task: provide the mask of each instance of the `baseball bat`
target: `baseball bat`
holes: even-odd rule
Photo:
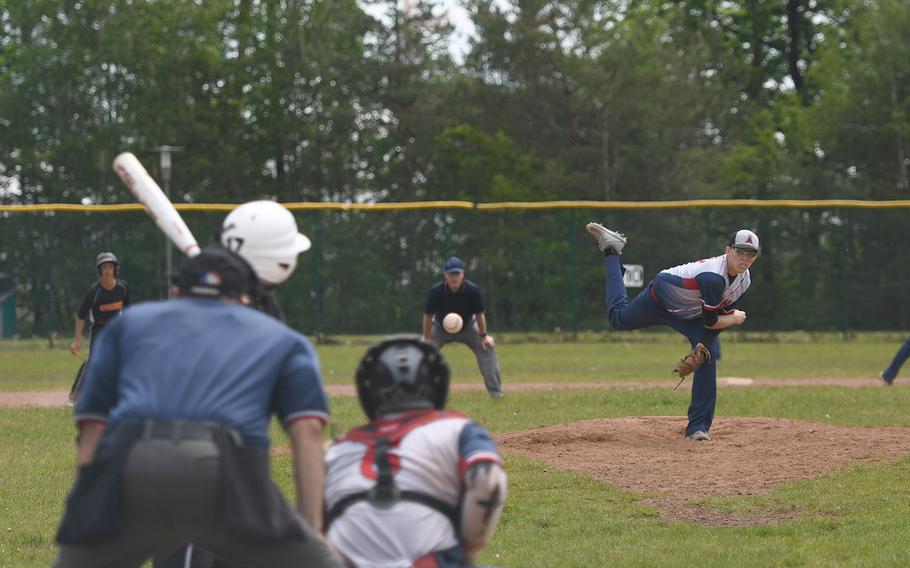
[[[143,204],[147,213],[171,241],[188,257],[196,256],[200,252],[200,248],[195,238],[178,212],[165,194],[136,157],[131,152],[125,152],[114,158],[113,169],[139,202]]]

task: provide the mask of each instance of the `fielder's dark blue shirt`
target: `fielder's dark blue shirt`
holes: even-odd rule
[[[485,311],[479,287],[468,279],[464,279],[461,288],[456,292],[452,292],[444,280],[436,284],[430,289],[424,313],[428,315],[433,314],[435,320],[441,324],[446,314],[455,312],[461,316],[465,326],[474,320],[474,314],[479,314]]]
[[[101,420],[113,427],[119,421],[147,419],[209,421],[225,424],[237,430],[249,445],[266,448],[269,444],[268,427],[271,415],[275,414],[286,426],[296,419],[310,417],[327,421],[328,409],[316,352],[308,340],[276,319],[247,306],[221,300],[189,298],[142,304],[131,308],[107,325],[104,333],[99,335],[95,348],[97,356],[89,359],[84,390],[76,409],[75,421]]]

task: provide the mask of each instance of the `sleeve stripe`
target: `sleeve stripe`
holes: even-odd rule
[[[496,452],[478,451],[465,458],[459,460],[459,479],[463,482],[466,473],[469,468],[475,464],[485,462],[491,462],[496,464],[502,466],[501,458]]]
[[[284,420],[284,424],[286,427],[299,420],[306,419],[314,419],[319,420],[322,424],[326,424],[329,420],[329,416],[327,413],[320,411],[301,411],[288,415]]]
[[[108,420],[107,416],[102,414],[87,413],[74,416],[74,422],[77,427],[81,427],[84,423],[92,422],[104,424],[107,424]]]
[[[488,451],[476,451],[465,457],[463,460],[466,464],[470,465],[477,462],[484,461],[493,461],[497,463],[501,463],[501,458],[496,452]]]

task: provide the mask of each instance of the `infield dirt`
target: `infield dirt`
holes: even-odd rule
[[[770,510],[753,513],[730,513],[713,508],[700,499],[713,496],[746,496],[767,494],[781,484],[813,479],[859,463],[888,463],[910,453],[910,428],[868,428],[844,427],[787,419],[759,417],[722,417],[715,419],[709,442],[695,442],[684,439],[685,417],[647,416],[588,420],[495,435],[502,451],[544,461],[556,468],[573,471],[611,485],[644,495],[645,501],[657,507],[665,519],[715,526],[756,526],[794,519],[803,512]],[[729,388],[756,386],[833,385],[859,388],[877,385],[877,379],[819,379],[746,381],[718,379],[719,386]],[[67,390],[0,393],[0,408],[64,406]],[[628,382],[620,383],[537,383],[507,384],[507,392],[596,388],[653,388],[661,385],[653,382]],[[326,389],[331,396],[353,396],[353,385],[327,385]],[[483,390],[482,383],[452,384],[453,390]],[[287,447],[274,447],[274,453],[287,453]]]
[[[724,417],[716,419],[708,442],[693,442],[682,437],[687,420],[681,417],[654,416],[589,420],[498,435],[496,439],[502,451],[545,461],[558,468],[574,471],[611,485],[649,496],[648,501],[657,506],[665,518],[723,526],[752,526],[777,522],[799,516],[800,511],[766,511],[755,514],[730,514],[696,501],[711,496],[742,496],[767,494],[779,485],[818,477],[858,463],[888,463],[910,452],[910,428],[867,428],[841,427],[795,420],[759,417]]]

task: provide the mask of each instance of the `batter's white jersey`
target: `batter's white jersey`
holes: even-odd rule
[[[743,295],[750,286],[750,274],[748,269],[731,280],[728,275],[726,254],[693,262],[666,269],[657,275],[652,284],[656,297],[666,310],[672,313],[679,319],[693,319],[701,316],[703,307],[710,310],[718,310],[723,313]]]
[[[488,461],[502,464],[495,444],[485,429],[458,413],[430,410],[418,410],[385,417],[352,431],[332,445],[326,456],[326,503],[329,511],[344,497],[371,489],[376,485],[375,440],[380,437],[388,438],[388,454],[396,485],[400,491],[414,491],[434,498],[457,510],[461,498],[464,474],[473,463]],[[401,499],[385,510],[365,500],[354,501],[329,527],[327,535],[331,544],[358,568],[409,568],[415,560],[428,554],[460,546],[451,519],[440,511],[422,503]]]

